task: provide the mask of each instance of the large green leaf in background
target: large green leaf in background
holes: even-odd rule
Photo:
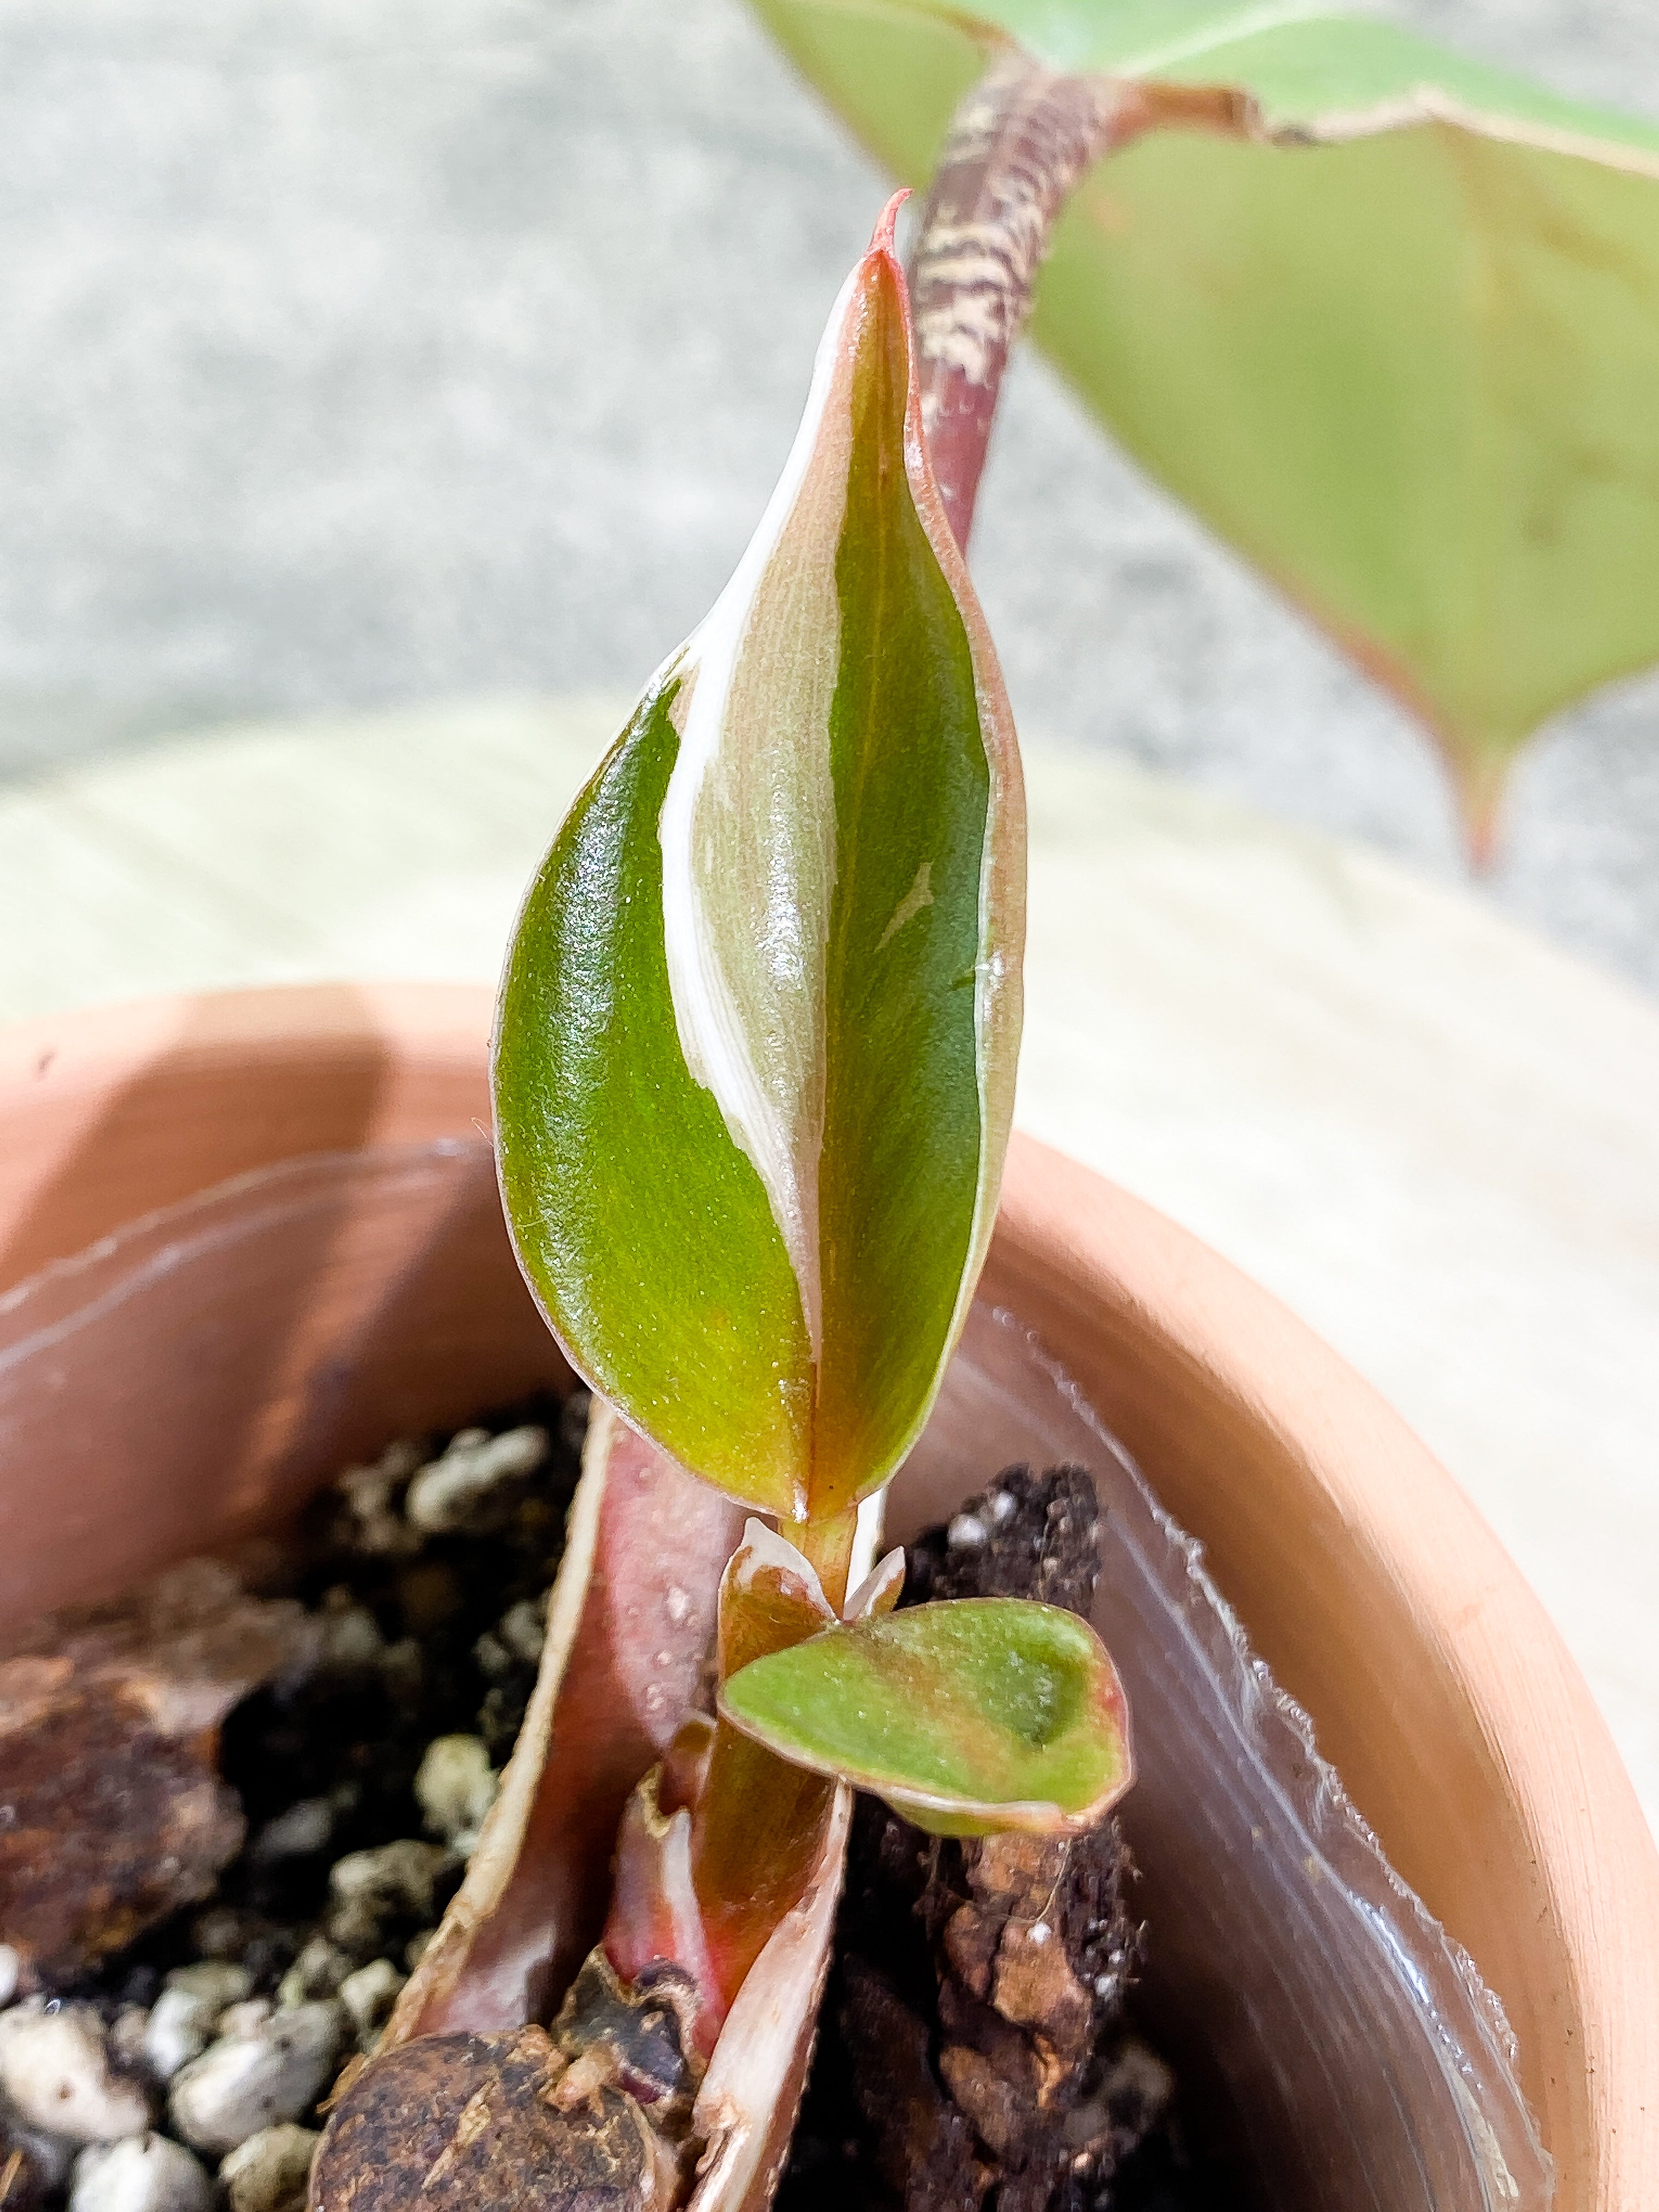
[[[1659,659],[1659,128],[1576,106],[1378,23],[1283,5],[1222,9],[1184,0],[988,0],[971,12],[938,0],[754,0],[781,43],[896,176],[926,185],[955,105],[991,56],[1013,42],[1048,66],[1244,94],[1232,131],[1158,130],[1097,165],[1060,221],[1033,313],[1036,337],[1133,456],[1247,555],[1428,724],[1451,763],[1477,843],[1488,835],[1508,762],[1542,719],[1602,681]]]
[[[505,1207],[525,1272],[580,1370],[665,1451],[724,1490],[787,1520],[839,1518],[893,1471],[921,1427],[964,1317],[991,1230],[1012,1110],[1024,927],[1024,817],[1017,750],[994,652],[931,473],[921,436],[904,278],[890,246],[891,216],[834,307],[797,443],[754,540],[710,615],[664,668],[560,831],[520,915],[501,991],[493,1075]]]

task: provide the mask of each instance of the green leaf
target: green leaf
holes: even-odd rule
[[[1659,659],[1659,128],[1568,103],[1382,24],[1285,6],[1230,8],[1150,0],[988,0],[969,15],[944,0],[755,0],[781,40],[890,169],[917,185],[930,176],[953,107],[993,52],[1011,40],[1047,65],[1242,95],[1212,110],[1226,131],[1182,128],[1192,105],[1095,168],[1059,223],[1033,313],[1034,335],[1131,453],[1246,555],[1427,724],[1452,765],[1477,842],[1487,837],[1508,763],[1540,720],[1596,684]]]
[[[940,1834],[985,1833],[1008,1829],[1060,1832],[1093,1826],[1133,1778],[1126,1702],[1110,1658],[1090,1626],[1066,1610],[1009,1598],[928,1604],[827,1631],[746,1665],[720,1686],[720,1717],[781,1759],[878,1795],[915,1825]]]
[[[577,1366],[670,1455],[747,1503],[796,1521],[843,1513],[894,1470],[923,1423],[970,1298],[992,1225],[1012,1110],[1024,920],[1024,807],[1013,733],[994,656],[922,447],[904,277],[890,249],[891,212],[832,312],[799,438],[756,538],[712,613],[664,668],[563,827],[529,894],[507,957],[494,1064],[497,1138],[507,1214],[526,1275]]]

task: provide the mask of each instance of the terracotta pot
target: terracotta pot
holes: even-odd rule
[[[402,1430],[456,1420],[561,1371],[517,1279],[491,1200],[483,1147],[489,995],[471,988],[337,988],[167,1001],[43,1022],[0,1038],[0,1289],[36,1278],[8,1323],[33,1344],[34,1397],[14,1395],[0,1344],[0,1625],[64,1600],[107,1591],[175,1556],[230,1541],[281,1516],[347,1455]],[[1589,1692],[1533,1596],[1457,1487],[1375,1395],[1276,1303],[1169,1222],[1060,1156],[1017,1140],[985,1291],[1038,1335],[1137,1459],[1169,1510],[1206,1544],[1210,1570],[1407,1881],[1478,1962],[1519,2036],[1524,2084],[1556,2164],[1559,2212],[1638,2212],[1659,2164],[1659,1856]],[[180,1261],[252,1209],[261,1216],[264,1276],[247,1286],[258,1327],[201,1298]],[[95,1327],[104,1353],[44,1424],[38,1385],[59,1310]],[[223,1418],[167,1422],[170,1379],[206,1376]],[[240,1187],[144,1224],[239,1176]]]

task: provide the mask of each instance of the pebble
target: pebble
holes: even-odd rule
[[[208,1962],[239,1961],[260,1935],[264,1926],[257,1917],[229,1906],[214,1906],[198,1916],[191,1926],[191,1939],[202,1960]]]
[[[107,2045],[112,2061],[118,2069],[125,2072],[143,2072],[145,2069],[144,2046],[148,2027],[149,2014],[142,2006],[125,2005],[118,2010],[107,2030]]]
[[[277,1993],[279,2008],[294,2007],[313,1998],[333,1996],[353,1969],[350,1957],[322,1936],[314,1936],[307,1941],[282,1980]]]
[[[387,1923],[401,1916],[424,1925],[435,1918],[436,1884],[440,1874],[453,1862],[445,1847],[407,1838],[347,1855],[335,1863],[329,1875],[331,1899],[324,1929],[330,1940],[363,1962],[381,1954]]]
[[[545,1460],[549,1446],[548,1432],[538,1425],[526,1425],[492,1437],[480,1428],[458,1431],[441,1456],[421,1469],[410,1483],[404,1508],[410,1524],[426,1534],[483,1533],[503,1523],[520,1500],[527,1479]]]
[[[323,1599],[320,1617],[320,1639],[318,1664],[320,1672],[349,1680],[376,1669],[386,1645],[373,1612],[356,1601],[349,1589],[343,1585],[327,1590]]]
[[[209,2212],[213,2193],[210,2177],[191,2151],[164,2136],[149,2132],[84,2149],[76,2161],[68,2212]]]
[[[149,2013],[143,2045],[144,2063],[158,2081],[168,2082],[184,2065],[201,2055],[213,2039],[220,2014],[230,2005],[246,1997],[252,1981],[245,1967],[226,1961],[207,1961],[173,1970]]]
[[[81,2143],[112,2141],[144,2131],[151,2118],[148,2095],[139,2081],[112,2070],[103,2025],[91,2008],[70,2004],[48,2012],[40,2000],[30,2000],[0,2014],[0,2088],[22,2122]]]
[[[319,2132],[284,2122],[260,2130],[223,2159],[218,2172],[232,2212],[302,2212]]]
[[[464,1856],[470,1856],[482,1824],[497,1796],[498,1784],[484,1741],[476,1735],[453,1735],[435,1738],[425,1752],[413,1785],[427,1830]]]
[[[251,1993],[252,1981],[246,1967],[228,1959],[211,1958],[170,1970],[164,1983],[167,1990],[176,1990],[220,2007],[241,2001]]]
[[[407,1975],[428,1946],[494,1797],[530,1695],[545,1638],[546,1602],[586,1409],[585,1400],[542,1425],[526,1417],[502,1437],[464,1431],[442,1452],[414,1440],[339,1478],[313,1517],[319,1548],[293,1657],[227,1724],[225,1779],[246,1792],[253,1820],[240,1857],[137,1955],[111,1955],[87,1981],[20,2000],[36,1983],[16,1950],[0,1944],[0,2024],[34,2021],[16,2051],[26,2093],[56,2045],[73,2051],[69,2096],[79,2131],[55,2133],[28,2118],[0,2083],[0,2179],[13,2172],[0,2212],[302,2212],[319,2114],[341,2059],[376,2049]],[[56,2000],[70,2021],[36,2045],[46,2002]],[[66,2129],[51,2082],[33,2108]],[[121,2155],[94,2160],[88,2146],[94,2131]],[[177,2191],[159,2186],[170,2165]]]
[[[265,1823],[252,1842],[250,1856],[256,1864],[269,1865],[291,1859],[314,1856],[327,1847],[334,1827],[334,1809],[327,1797],[315,1797],[299,1801]]]
[[[309,2109],[327,2083],[343,2036],[344,2017],[338,2003],[320,1999],[286,2009],[262,2022],[251,2034],[222,2037],[180,2071],[173,2081],[169,2100],[170,2118],[179,2136],[198,2149],[222,2154],[274,2123],[294,2120]]]
[[[407,1978],[388,1958],[377,1959],[350,1974],[341,1985],[337,1994],[356,2030],[358,2048],[365,2052],[372,2051]]]
[[[528,1664],[538,1664],[546,1637],[545,1601],[520,1600],[501,1616],[496,1632],[509,1650]]]
[[[494,1684],[499,1684],[519,1674],[522,1664],[501,1639],[497,1631],[492,1628],[479,1637],[473,1648],[474,1662],[484,1676]]]
[[[351,1549],[368,1557],[397,1559],[410,1556],[420,1548],[421,1538],[398,1510],[398,1492],[421,1463],[421,1452],[406,1439],[392,1443],[374,1466],[348,1468],[336,1482],[346,1527],[342,1533]]]

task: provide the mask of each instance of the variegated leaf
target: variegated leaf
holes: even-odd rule
[[[1013,733],[992,647],[933,483],[921,437],[908,302],[889,212],[831,313],[798,441],[754,540],[709,617],[665,665],[566,823],[530,891],[508,955],[494,1066],[505,1204],[525,1272],[578,1367],[665,1449],[738,1498],[793,1520],[842,1514],[895,1469],[921,1427],[962,1322],[989,1236],[1012,1106],[1024,917],[1024,807]]]
[[[1133,1778],[1126,1700],[1109,1656],[1088,1623],[1060,1608],[1007,1598],[931,1604],[834,1628],[753,1661],[721,1684],[720,1717],[780,1759],[878,1795],[916,1825],[937,1833],[966,1834],[1014,1829],[1064,1832],[1093,1826]]]

